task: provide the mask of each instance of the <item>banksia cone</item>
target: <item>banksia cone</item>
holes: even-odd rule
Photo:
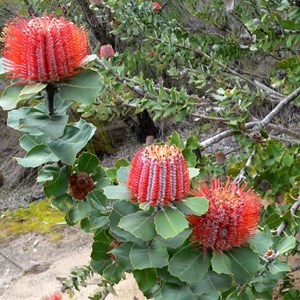
[[[205,250],[208,248],[219,251],[228,250],[233,247],[243,245],[255,232],[258,225],[260,214],[260,208],[261,198],[251,188],[247,189],[246,185],[238,186],[235,182],[231,182],[229,177],[223,187],[221,180],[215,178],[211,180],[210,188],[205,184],[200,184],[196,191],[192,191],[195,196],[201,196],[206,197],[209,201],[209,208],[206,214],[199,216],[191,215],[186,216],[192,227],[192,241],[200,245]]]
[[[75,198],[79,200],[81,200],[85,198],[89,192],[93,190],[94,188],[94,182],[93,180],[87,173],[83,172],[79,172],[72,175],[68,178],[68,186],[70,195]]]
[[[89,53],[89,44],[86,30],[63,18],[56,18],[52,15],[45,15],[39,18],[35,17],[28,20],[20,17],[13,21],[9,21],[3,30],[4,34],[4,48],[3,53],[5,70],[11,73],[11,78],[20,78],[27,82],[55,82],[78,73],[77,69]]]
[[[157,2],[152,2],[152,7],[153,11],[157,11],[161,9],[161,5]]]
[[[49,296],[45,296],[40,300],[62,300],[62,296],[61,294],[57,292],[58,293],[53,294]]]
[[[164,146],[154,145],[145,147],[136,153],[133,159],[128,181],[128,185],[130,189],[132,200],[135,200],[140,203],[145,202],[149,202],[151,206],[162,205],[168,206],[170,202],[180,200],[186,196],[190,189],[190,181],[188,169],[188,166],[178,146],[165,144]]]
[[[110,44],[106,44],[108,45],[104,45],[100,47],[100,57],[101,59],[105,57],[106,58],[110,58],[114,56],[115,52],[113,48]]]

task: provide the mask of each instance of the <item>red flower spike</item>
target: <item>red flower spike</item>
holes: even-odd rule
[[[212,179],[209,187],[205,184],[200,184],[197,190],[191,192],[196,196],[201,196],[206,197],[209,201],[209,208],[207,213],[201,216],[188,215],[187,218],[192,227],[192,241],[200,245],[205,250],[209,248],[214,250],[221,251],[228,250],[234,247],[243,245],[250,237],[254,235],[258,225],[260,214],[261,198],[251,188],[247,189],[246,185],[238,186],[235,182],[231,182],[229,177],[223,187],[220,179]]]
[[[15,20],[7,23],[4,29],[4,48],[3,53],[5,69],[10,72],[12,78],[20,78],[27,82],[54,82],[74,75],[78,73],[77,69],[89,53],[89,44],[86,30],[63,18],[56,18],[52,15],[45,15],[39,18],[26,19],[19,17]]]
[[[105,57],[106,58],[110,58],[114,56],[115,52],[113,48],[109,43],[108,45],[104,45],[100,47],[100,57],[101,59]]]
[[[54,294],[49,296],[45,296],[40,300],[62,300],[62,296],[61,294],[57,292],[57,293]]]
[[[190,181],[188,169],[188,166],[178,146],[165,144],[164,146],[154,145],[145,147],[136,153],[133,159],[128,181],[128,185],[130,189],[132,200],[135,200],[140,203],[149,202],[151,206],[162,205],[169,206],[170,202],[180,200],[186,196],[190,189]]]
[[[157,2],[152,2],[152,7],[153,11],[157,11],[161,9],[161,5]]]
[[[68,178],[68,186],[70,195],[74,198],[79,199],[77,200],[82,200],[86,197],[88,193],[94,189],[94,182],[93,180],[87,173],[83,172],[79,172],[72,175]]]

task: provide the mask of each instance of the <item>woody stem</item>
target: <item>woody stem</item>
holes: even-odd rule
[[[54,95],[56,90],[56,86],[52,83],[48,83],[45,89],[46,93],[46,103],[48,110],[48,115],[50,116],[54,115]]]

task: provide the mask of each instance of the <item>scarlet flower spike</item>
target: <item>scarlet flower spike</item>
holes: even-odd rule
[[[153,145],[142,148],[141,150],[137,152],[133,159],[128,181],[128,185],[130,189],[132,200],[136,201],[140,203],[147,202],[152,206],[161,205],[168,206],[171,202],[180,200],[186,196],[190,189],[190,181],[187,163],[186,162],[178,146],[165,144],[166,145]]]
[[[35,17],[30,19],[26,19],[19,17],[15,20],[7,23],[4,29],[4,45],[3,56],[5,69],[11,74],[11,78],[20,78],[27,82],[55,82],[74,75],[79,72],[75,68],[78,68],[89,53],[89,44],[86,30],[63,18],[56,18],[52,15],[45,15],[39,18]]]
[[[243,245],[246,241],[254,235],[258,225],[260,214],[261,199],[250,187],[248,190],[246,185],[239,186],[238,184],[228,178],[223,187],[220,179],[215,178],[211,180],[210,187],[202,182],[197,189],[191,192],[196,196],[201,196],[206,197],[209,201],[209,207],[207,213],[201,216],[188,215],[187,218],[191,225],[192,231],[191,239],[196,245],[200,245],[204,250],[210,249],[219,251],[229,250],[234,247]]]
[[[114,56],[115,54],[115,52],[113,48],[110,44],[106,44],[108,45],[104,45],[100,47],[100,54],[99,54],[101,59],[105,57],[106,58],[110,58]]]
[[[62,296],[61,294],[57,292],[58,293],[55,293],[49,296],[45,296],[40,300],[62,300]]]

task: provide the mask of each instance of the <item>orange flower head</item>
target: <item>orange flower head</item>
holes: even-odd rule
[[[215,178],[211,180],[210,187],[203,183],[192,193],[196,196],[201,196],[206,197],[209,201],[209,207],[207,213],[201,216],[188,215],[187,218],[191,225],[192,229],[192,241],[200,245],[204,250],[209,249],[220,251],[229,250],[234,247],[243,245],[250,237],[254,235],[258,225],[260,214],[261,198],[251,188],[247,189],[246,185],[240,186],[228,178],[223,187],[220,179]]]
[[[57,292],[58,293],[55,293],[49,296],[45,296],[40,300],[62,300],[62,296],[61,294]]]
[[[81,200],[82,200],[86,197],[88,193],[94,189],[94,182],[92,178],[87,173],[83,172],[79,172],[72,175],[68,178],[68,186],[70,195],[76,199]]]
[[[152,2],[152,7],[153,11],[159,11],[161,9],[161,5],[157,2]]]
[[[188,170],[188,166],[184,158],[180,149],[174,145],[164,144],[166,145],[151,145],[143,148],[137,152],[133,159],[131,169],[129,173],[128,184],[131,194],[131,198],[139,203],[148,202],[152,206],[161,205],[168,206],[170,202],[180,200],[186,196],[190,189],[190,179]]]
[[[56,18],[52,15],[44,15],[38,18],[25,19],[18,16],[16,20],[7,23],[4,29],[4,47],[3,54],[5,69],[11,74],[11,78],[20,78],[27,82],[55,82],[78,73],[77,69],[89,53],[89,44],[86,30],[63,18]]]
[[[110,58],[114,56],[115,52],[113,48],[110,44],[106,44],[108,45],[104,45],[100,47],[100,57],[101,59],[105,57],[106,58]]]

